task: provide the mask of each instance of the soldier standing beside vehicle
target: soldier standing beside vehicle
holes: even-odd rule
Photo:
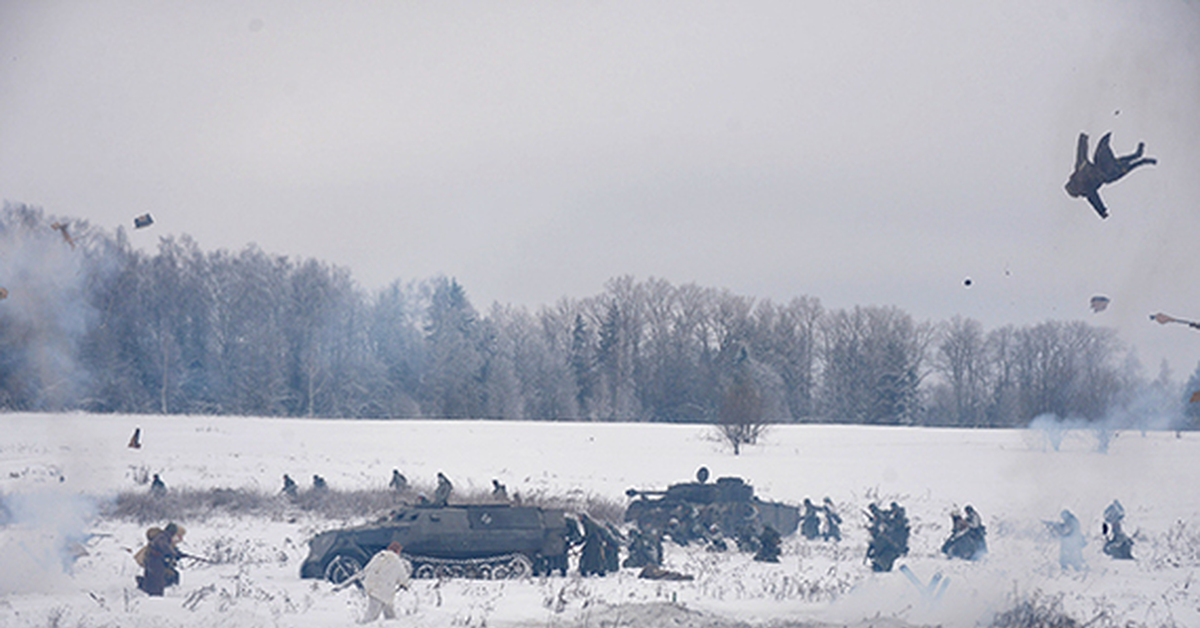
[[[394,597],[398,589],[408,589],[412,570],[411,563],[400,555],[403,549],[401,543],[393,541],[387,548],[375,554],[363,569],[338,586],[338,590],[346,587],[355,582],[361,581],[368,596],[368,607],[363,618],[359,623],[364,624],[376,620],[382,612],[385,619],[392,619],[396,617],[394,606]]]
[[[439,507],[443,507],[447,506],[449,497],[453,490],[453,486],[451,482],[440,470],[437,475],[437,486],[434,498],[434,506]]]
[[[806,497],[803,503],[804,509],[801,521],[801,533],[806,539],[813,540],[820,536],[820,508],[813,504],[810,499]]]
[[[584,538],[579,563],[580,575],[586,577],[593,574],[601,576],[606,575],[606,568],[604,552],[604,543],[600,526],[585,513],[580,515],[580,521],[584,529]]]

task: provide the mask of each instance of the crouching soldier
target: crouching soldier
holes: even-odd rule
[[[760,548],[754,557],[754,561],[779,563],[780,552],[780,535],[772,526],[766,525],[760,535]]]
[[[176,546],[182,538],[182,528],[171,522],[164,529],[152,528],[147,531],[148,544],[133,557],[144,569],[144,574],[136,578],[138,588],[152,596],[162,596],[165,588],[179,583],[178,562],[181,554]]]
[[[1103,552],[1115,559],[1133,560],[1132,552],[1133,540],[1123,532],[1122,527],[1125,511],[1119,500],[1115,500],[1104,510],[1104,517],[1105,521],[1102,525],[1102,531],[1105,542],[1103,548]]]
[[[623,567],[630,568],[638,568],[650,565],[661,565],[663,549],[661,535],[654,530],[644,532],[635,527],[630,533],[628,549],[628,556],[623,563]]]
[[[355,582],[361,582],[369,600],[368,607],[363,618],[359,623],[367,623],[376,620],[382,612],[385,619],[392,619],[396,617],[394,606],[394,596],[398,589],[407,589],[411,578],[412,567],[410,562],[401,557],[402,545],[394,540],[387,548],[375,554],[363,569],[339,585],[336,590],[344,588]]]

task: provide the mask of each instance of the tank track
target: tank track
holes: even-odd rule
[[[417,556],[406,556],[413,564],[413,577],[422,579],[445,578],[494,579],[518,579],[533,576],[533,562],[521,552],[492,557],[472,559],[451,559]]]

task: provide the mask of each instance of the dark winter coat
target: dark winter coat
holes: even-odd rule
[[[140,587],[148,594],[152,596],[162,596],[167,583],[169,567],[178,559],[178,552],[172,544],[173,534],[163,531],[150,541],[145,556],[145,571]]]

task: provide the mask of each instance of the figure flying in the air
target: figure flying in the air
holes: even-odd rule
[[[1086,133],[1081,133],[1078,140],[1075,168],[1065,187],[1068,194],[1072,197],[1085,197],[1102,219],[1107,217],[1108,213],[1098,193],[1101,185],[1113,183],[1138,166],[1158,163],[1155,158],[1142,158],[1144,143],[1140,142],[1136,151],[1128,156],[1116,157],[1109,145],[1111,132],[1105,134],[1097,145],[1094,156],[1094,162],[1087,159],[1088,137]]]
[[[1186,325],[1194,329],[1200,330],[1200,322],[1177,318],[1160,312],[1160,313],[1150,315],[1151,320],[1163,325],[1170,323],[1178,323]]]
[[[49,226],[54,230],[60,231],[65,242],[69,244],[72,249],[74,249],[76,245],[74,240],[68,232],[68,223],[54,222]]]

